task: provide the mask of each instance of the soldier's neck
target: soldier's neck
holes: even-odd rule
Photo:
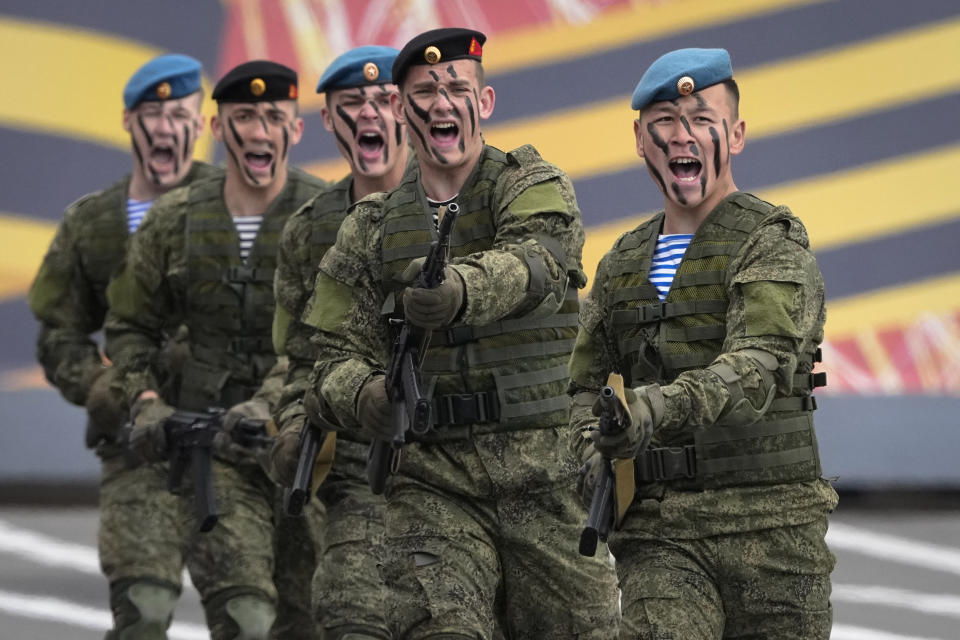
[[[717,190],[707,199],[694,206],[684,206],[670,199],[665,201],[665,215],[662,234],[694,234],[709,215],[728,195],[737,191],[736,185],[731,181],[727,189]]]
[[[264,214],[274,200],[284,189],[287,177],[287,171],[285,166],[278,166],[275,178],[267,185],[262,187],[250,185],[235,172],[228,169],[224,185],[224,200],[227,209],[232,216],[246,216]]]
[[[128,197],[134,200],[141,201],[150,201],[154,200],[168,191],[175,185],[166,185],[158,184],[147,178],[141,171],[136,170],[131,174],[131,179],[128,191]]]
[[[444,167],[424,162],[420,162],[420,178],[424,191],[428,198],[438,202],[444,202],[458,194],[475,167],[480,158],[480,148],[475,157],[462,163],[455,167]]]

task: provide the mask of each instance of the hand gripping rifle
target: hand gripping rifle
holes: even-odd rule
[[[595,486],[588,513],[587,522],[581,534],[579,545],[579,554],[586,556],[595,556],[598,540],[606,542],[612,527],[621,521],[633,498],[635,487],[633,459],[615,460],[603,458],[599,477]],[[607,385],[601,389],[598,402],[601,408],[598,429],[602,435],[615,435],[625,430],[630,424],[631,418],[626,400],[622,376],[612,373],[608,376]],[[616,509],[616,521],[613,515]]]
[[[326,476],[333,463],[336,438],[336,431],[325,429],[306,416],[299,438],[299,456],[292,487],[285,491],[285,512],[291,516],[299,516],[315,490]]]
[[[208,532],[216,525],[218,518],[215,492],[213,486],[211,451],[214,438],[221,427],[225,410],[215,408],[202,412],[178,411],[165,420],[164,427],[169,453],[168,491],[176,495],[180,494],[182,481],[186,466],[190,465],[195,497],[195,510],[200,532]],[[239,420],[231,431],[231,437],[237,443],[245,447],[260,448],[269,446],[273,441],[266,433],[264,420],[244,418]]]
[[[429,344],[431,332],[415,326],[405,319],[391,318],[390,324],[401,326],[394,342],[385,382],[387,395],[391,405],[392,438],[388,440],[374,439],[368,452],[367,475],[372,492],[378,495],[383,493],[387,477],[398,469],[400,450],[405,441],[405,435],[408,429],[417,434],[425,433],[431,426],[431,400],[424,396],[421,388],[420,369],[423,356]],[[459,211],[458,205],[452,202],[439,212],[440,219],[437,239],[433,241],[414,285],[421,288],[435,288],[443,282],[443,276],[447,261],[451,233]]]

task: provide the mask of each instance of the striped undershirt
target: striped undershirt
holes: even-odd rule
[[[263,215],[252,215],[250,216],[232,216],[239,238],[240,255],[243,260],[247,259],[250,253],[263,219]]]
[[[656,286],[661,302],[667,296],[679,265],[688,246],[694,234],[660,234],[658,239],[649,276],[650,282]]]
[[[139,226],[153,202],[153,200],[140,201],[132,198],[127,198],[127,221],[129,233],[134,233]]]

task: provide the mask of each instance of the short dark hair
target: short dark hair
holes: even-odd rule
[[[738,121],[739,117],[739,113],[740,91],[737,83],[732,77],[725,80],[721,83],[727,90],[728,95],[730,99],[730,103],[733,119]]]

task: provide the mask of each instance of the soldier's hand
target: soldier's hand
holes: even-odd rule
[[[292,424],[283,429],[276,438],[270,452],[270,462],[268,474],[277,484],[289,487],[293,485],[300,455],[300,436],[304,426],[302,422],[298,425]]]
[[[129,444],[130,450],[149,462],[158,462],[168,459],[168,446],[164,426],[165,420],[175,413],[174,408],[168,405],[158,397],[142,397],[136,401],[131,409],[131,417],[133,421],[133,427],[130,435]]]
[[[592,501],[593,493],[603,467],[606,463],[601,453],[597,451],[593,443],[588,443],[581,456],[581,466],[578,478],[577,487],[578,493],[584,506],[589,507]]]
[[[465,288],[463,280],[457,271],[448,265],[444,271],[444,280],[438,287],[431,289],[416,287],[407,287],[403,293],[403,303],[405,315],[408,320],[417,326],[428,329],[435,329],[452,324],[459,314],[463,304]]]
[[[607,457],[622,459],[634,458],[648,446],[654,430],[662,419],[664,408],[663,397],[658,385],[654,384],[625,390],[625,395],[631,419],[630,424],[618,434],[604,434],[597,430],[592,432],[591,436],[597,450]],[[599,400],[593,407],[593,415],[600,415],[602,409]]]
[[[112,386],[113,376],[105,369],[100,367],[100,373],[91,385],[87,398],[86,408],[88,416],[85,438],[87,448],[94,448],[101,442],[115,442],[121,429],[129,417],[122,392]]]
[[[357,418],[367,435],[379,439],[388,439],[392,438],[390,407],[385,384],[386,377],[381,374],[372,377],[365,383],[358,396],[357,405]]]
[[[239,422],[246,419],[261,420],[265,423],[271,420],[270,408],[264,400],[252,399],[237,404],[230,408],[223,417],[220,430],[214,435],[212,450],[217,457],[232,463],[258,463],[257,455],[260,451],[243,445],[237,442],[234,432]]]

